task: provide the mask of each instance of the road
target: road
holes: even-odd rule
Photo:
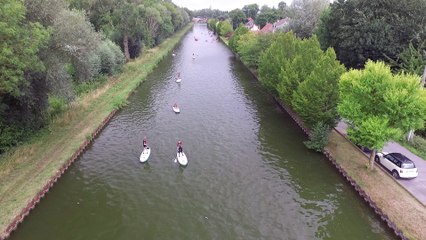
[[[395,179],[396,181],[421,202],[426,206],[426,160],[425,160],[414,154],[404,147],[399,144],[395,142],[391,141],[386,144],[383,149],[384,152],[398,152],[403,154],[412,160],[415,164],[418,169],[419,174],[417,178],[411,179]],[[339,122],[335,129],[341,133],[345,135],[347,134],[346,130],[347,124],[343,122]],[[390,178],[392,176],[389,174]],[[385,170],[384,168],[381,169]]]

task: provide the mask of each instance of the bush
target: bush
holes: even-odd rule
[[[102,43],[99,47],[97,53],[99,55],[101,64],[100,71],[101,74],[105,74],[110,75],[112,74],[116,63],[115,60],[115,55],[114,53],[107,42],[109,40],[107,40],[102,42]]]
[[[32,130],[26,126],[20,123],[15,122],[12,124],[8,124],[3,121],[0,121],[0,154],[2,154],[8,150],[9,148],[19,144],[20,143],[32,133]]]
[[[115,73],[121,71],[122,67],[123,66],[125,62],[125,58],[124,54],[121,50],[120,47],[111,41],[108,41],[108,44],[110,49],[114,54],[115,65],[114,66],[113,73]]]
[[[413,140],[410,144],[417,150],[421,152],[426,153],[426,139],[423,138],[418,136],[414,136]]]
[[[304,142],[305,146],[310,149],[318,152],[322,152],[324,148],[327,144],[328,143],[329,133],[331,129],[330,126],[322,122],[317,122],[319,123],[316,123],[312,130],[309,141]]]
[[[67,107],[67,102],[63,97],[53,96],[49,96],[48,101],[49,108],[48,109],[48,114],[51,119],[61,113],[65,111]]]

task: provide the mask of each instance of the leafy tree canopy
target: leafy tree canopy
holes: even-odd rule
[[[38,23],[25,21],[25,7],[20,0],[4,0],[0,9],[0,95],[6,94],[10,94],[18,97],[21,93],[19,87],[23,84],[30,84],[25,81],[24,73],[29,70],[40,71],[44,70],[44,65],[39,61],[38,53],[41,48],[46,45],[49,38],[49,31]]]
[[[340,115],[349,122],[349,135],[354,142],[375,150],[380,150],[388,140],[398,138],[398,133],[405,132],[411,129],[418,129],[423,127],[426,116],[426,92],[423,88],[419,86],[420,79],[417,75],[403,74],[392,75],[390,67],[381,62],[368,61],[364,70],[352,70],[342,75],[339,83],[340,93],[340,100],[338,106],[338,111]],[[369,161],[373,161],[375,151],[373,151]]]
[[[253,18],[251,19],[255,20],[259,11],[259,7],[258,4],[248,4],[250,5],[245,5],[242,9],[242,10],[248,18]]]
[[[246,15],[245,14],[242,10],[237,8],[229,12],[229,18],[231,19],[232,23],[233,29],[236,29],[241,23],[245,23],[246,19]]]
[[[315,64],[316,66],[306,79],[301,83],[293,94],[292,99],[292,105],[294,110],[301,116],[304,121],[304,123],[311,127],[320,122],[321,122],[333,127],[336,125],[338,117],[337,108],[339,90],[337,86],[341,75],[345,72],[345,68],[341,63],[336,60],[336,56],[333,49],[330,48],[318,58]]]
[[[424,12],[426,12],[426,5],[424,0],[394,0],[378,1],[357,0],[335,1],[331,4],[330,13],[325,16],[321,19],[321,27],[322,31],[318,33],[321,44],[323,48],[334,47],[339,60],[347,67],[358,68],[362,68],[367,59],[376,60],[388,61],[388,59],[397,60],[398,56],[408,45],[411,41],[417,48],[426,36],[426,21],[424,21]]]

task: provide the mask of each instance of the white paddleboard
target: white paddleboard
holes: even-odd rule
[[[182,166],[186,166],[188,164],[188,160],[185,153],[183,152],[179,153],[178,152],[176,156],[178,163]]]
[[[179,83],[183,80],[180,78],[179,78],[175,81],[178,83]]]
[[[176,113],[180,113],[180,108],[178,107],[173,107],[175,106],[172,107],[174,112]]]
[[[140,162],[144,163],[145,162],[147,161],[149,157],[151,152],[151,149],[148,145],[142,152],[140,156]]]

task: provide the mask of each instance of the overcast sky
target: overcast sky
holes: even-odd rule
[[[237,8],[242,9],[245,5],[257,3],[259,8],[264,5],[268,5],[269,7],[273,7],[273,6],[277,7],[279,2],[283,1],[287,3],[287,6],[291,4],[292,0],[173,0],[171,1],[180,7],[185,7],[191,10],[198,10],[207,8],[216,9],[227,11],[229,11]]]

